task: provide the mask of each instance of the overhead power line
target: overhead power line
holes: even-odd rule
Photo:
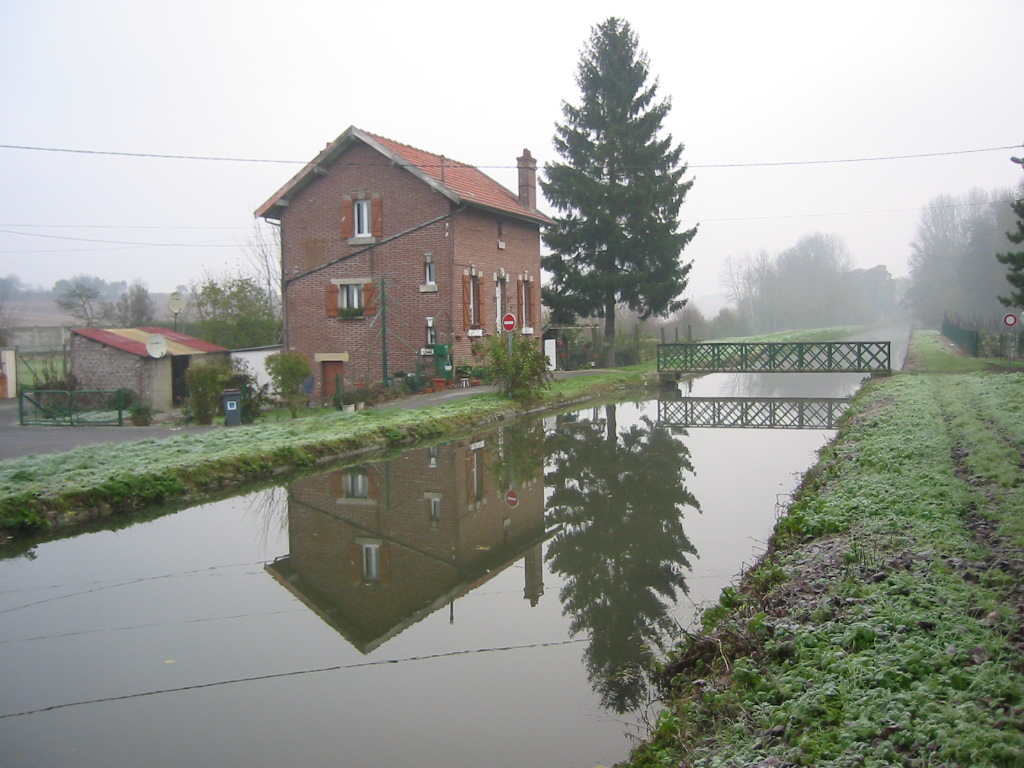
[[[128,241],[97,239],[28,232],[21,232],[5,229],[0,229],[0,233],[23,236],[68,241],[121,245],[156,247],[238,247],[238,243],[225,243],[221,241],[208,241],[196,243],[163,243]]]
[[[690,169],[775,167],[858,163],[930,158],[1022,149],[1024,145],[1008,145],[1004,146],[928,153],[813,160],[770,161],[739,163],[687,163]],[[306,165],[310,160],[299,160],[192,155],[185,155],[47,147],[5,144],[0,144],[0,149],[139,158],[222,162]],[[474,165],[470,167],[484,169],[515,169],[515,165]],[[417,167],[429,167],[429,165],[420,163]]]

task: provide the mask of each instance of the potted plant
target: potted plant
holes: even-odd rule
[[[153,411],[152,407],[148,404],[144,402],[136,400],[129,406],[129,418],[133,425],[138,426],[147,426],[152,423]]]

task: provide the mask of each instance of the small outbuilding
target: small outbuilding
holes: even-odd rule
[[[225,348],[170,329],[159,327],[142,327],[125,329],[78,328],[71,331],[71,361],[72,371],[81,389],[131,389],[156,411],[166,411],[181,404],[187,395],[185,374],[191,364],[197,361],[230,360],[230,352]]]

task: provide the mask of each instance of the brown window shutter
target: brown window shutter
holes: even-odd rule
[[[329,476],[329,494],[331,499],[339,499],[344,498],[344,473],[340,470],[332,472]]]
[[[464,329],[469,330],[471,326],[470,322],[471,286],[471,275],[463,274],[463,309]]]
[[[342,238],[348,239],[353,237],[354,233],[353,202],[351,198],[346,197],[342,201],[342,211],[341,234]]]
[[[375,469],[371,468],[367,470],[368,486],[368,498],[379,501],[382,497],[381,488],[381,479],[380,472]]]
[[[325,311],[327,317],[339,317],[339,298],[340,290],[338,284],[330,283],[325,287]]]
[[[482,475],[481,492],[484,499],[488,498],[492,492],[491,483],[491,475],[489,463],[488,448],[481,448],[479,451],[479,461],[483,464],[484,468]]]
[[[520,279],[517,283],[517,291],[516,293],[517,309],[516,315],[521,327],[529,325],[527,319],[523,317],[524,305],[524,292],[526,289],[526,282]]]
[[[363,285],[363,302],[364,306],[363,310],[365,316],[375,314],[378,310],[377,304],[378,288],[375,283],[368,283]]]
[[[484,294],[485,293],[482,289],[482,280],[478,277],[473,284],[475,292],[476,316],[477,322],[474,327],[482,327],[486,321],[485,305]]]
[[[371,233],[373,237],[383,237],[384,228],[383,227],[383,202],[382,197],[378,196],[371,197]]]
[[[363,577],[363,557],[362,548],[359,543],[352,542],[349,546],[350,561],[352,568],[353,581],[361,581]]]

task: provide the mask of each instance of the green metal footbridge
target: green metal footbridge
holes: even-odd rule
[[[678,399],[661,399],[658,404],[658,422],[664,426],[685,428],[690,427],[780,429],[808,429],[829,430],[837,428],[839,419],[848,409],[852,400],[848,398],[756,398],[722,397],[702,398],[685,397]]]
[[[689,343],[659,344],[657,348],[657,369],[664,379],[673,374],[723,372],[761,373],[804,373],[811,372],[887,374],[891,372],[891,343],[887,341],[851,341],[847,342],[791,342]]]

